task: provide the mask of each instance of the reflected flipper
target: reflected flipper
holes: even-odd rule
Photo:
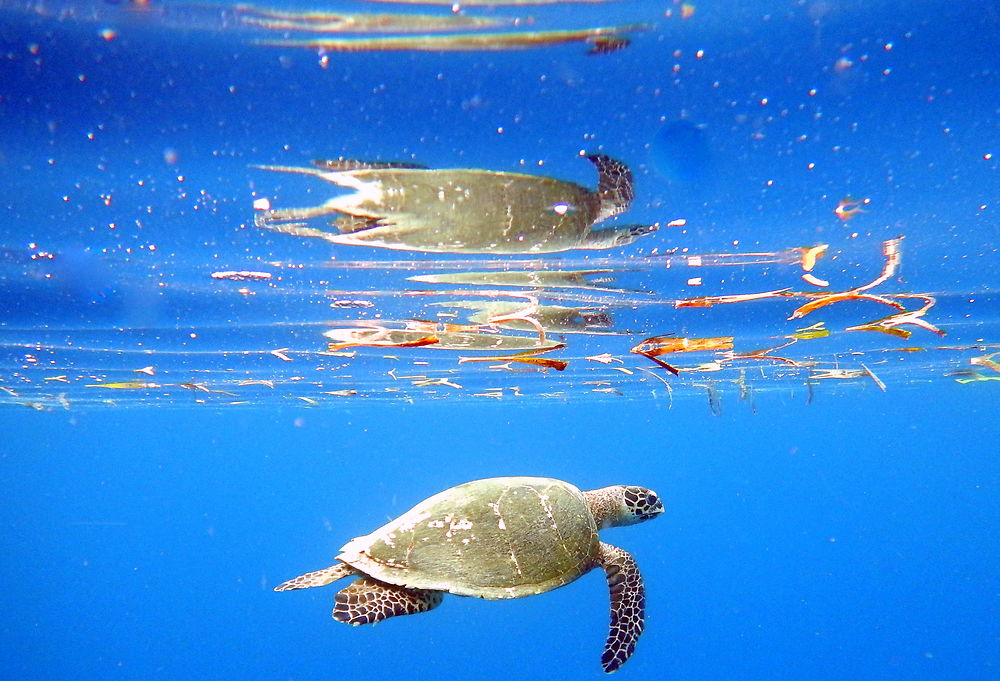
[[[255,226],[275,232],[294,236],[310,238],[322,238],[331,242],[337,235],[319,229],[306,226],[306,223],[301,222],[287,223],[269,223],[267,214],[261,214],[255,217]]]
[[[600,209],[595,222],[599,222],[608,218],[622,213],[628,210],[634,200],[633,175],[628,166],[621,162],[604,155],[591,155],[587,157],[595,166],[599,173],[599,178],[597,194],[600,200]]]
[[[408,234],[422,232],[425,228],[423,224],[414,221],[404,222],[400,224],[379,220],[375,220],[352,216],[344,216],[337,219],[334,223],[343,234],[337,235],[331,235],[329,239],[335,243],[354,244],[362,244],[369,243],[390,248],[404,248],[399,242],[399,237]]]
[[[273,223],[291,221],[302,221],[333,214],[339,211],[325,204],[319,206],[277,209],[260,212],[255,215],[255,225],[259,227],[275,228]]]

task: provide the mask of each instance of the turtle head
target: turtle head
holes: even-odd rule
[[[654,491],[640,486],[615,485],[584,493],[599,528],[629,525],[635,524],[655,517],[664,511],[661,499]]]

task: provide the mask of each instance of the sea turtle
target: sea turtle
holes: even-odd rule
[[[611,596],[610,630],[601,660],[605,672],[614,672],[629,658],[644,627],[644,585],[635,560],[627,551],[599,540],[598,529],[637,523],[658,516],[664,509],[656,493],[643,487],[617,485],[584,492],[569,483],[549,478],[525,477],[500,477],[465,483],[438,493],[372,533],[349,541],[341,550],[334,565],[296,577],[274,588],[278,591],[323,586],[353,574],[360,578],[336,594],[333,618],[352,625],[375,623],[392,616],[425,612],[440,605],[445,592],[488,599],[518,598],[542,593],[567,584],[595,567],[604,568]]]
[[[475,169],[432,169],[404,163],[371,163],[347,160],[314,161],[314,167],[257,166],[267,170],[311,175],[356,191],[329,199],[320,206],[265,210],[255,214],[255,225],[296,236],[317,237],[335,243],[431,252],[520,254],[557,252],[574,249],[604,249],[625,246],[640,236],[654,232],[657,226],[625,225],[593,230],[595,224],[626,211],[633,200],[632,173],[626,165],[603,154],[587,157],[600,173],[596,192],[574,183],[540,176]],[[340,213],[334,221],[337,233],[306,226],[304,220]]]

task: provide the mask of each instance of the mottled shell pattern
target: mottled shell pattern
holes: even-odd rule
[[[593,567],[599,548],[598,529],[585,497],[576,486],[549,478],[505,477],[462,484],[428,498],[403,515],[369,535],[357,538],[345,545],[337,559],[389,584],[494,599],[521,597],[545,592],[566,584]]]

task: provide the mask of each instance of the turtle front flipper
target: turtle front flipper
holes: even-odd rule
[[[443,592],[408,588],[390,584],[366,577],[357,580],[336,594],[333,616],[337,621],[353,625],[373,624],[393,616],[415,614],[428,611],[438,606],[443,599]]]
[[[285,591],[306,588],[325,586],[344,577],[350,576],[359,573],[356,569],[345,563],[338,563],[329,567],[301,575],[285,582],[274,588],[275,591]]]
[[[601,660],[602,666],[606,673],[614,672],[627,661],[634,651],[635,645],[644,628],[645,600],[644,584],[638,567],[633,557],[626,550],[601,542],[599,552],[598,563],[605,570],[610,592],[611,608],[610,629]]]

